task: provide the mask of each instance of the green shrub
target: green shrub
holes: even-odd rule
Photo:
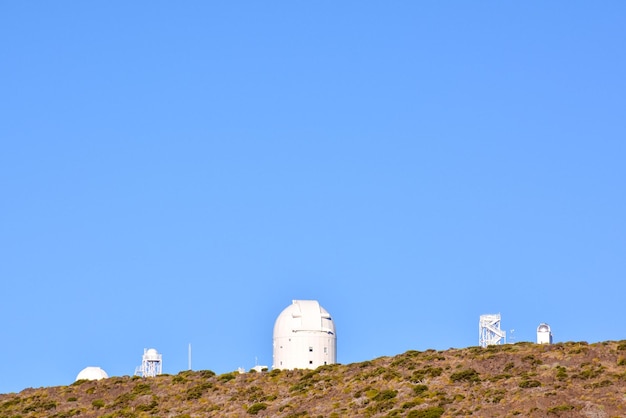
[[[365,368],[373,365],[372,361],[366,360],[368,361],[361,362],[359,365],[360,368]]]
[[[319,372],[318,370],[308,371],[304,376],[303,375],[300,379],[300,381],[313,380],[318,376]]]
[[[219,376],[218,377],[217,379],[221,382],[223,383],[227,382],[236,378],[235,372],[230,372],[232,373],[226,373]]]
[[[609,380],[602,380],[602,381],[594,383],[591,386],[591,388],[596,388],[607,387],[613,385],[613,382]]]
[[[441,407],[431,407],[426,409],[420,410],[414,410],[409,412],[406,418],[438,418],[442,416],[445,410]]]
[[[136,395],[134,395],[130,393],[121,393],[123,394],[119,395],[111,405],[112,408],[123,407],[128,405],[131,401],[135,399]]]
[[[588,380],[599,376],[603,373],[605,368],[600,365],[595,367],[589,363],[581,365],[581,371],[572,377],[582,379]]]
[[[289,389],[290,392],[303,393],[307,391],[309,387],[311,387],[314,383],[315,382],[307,381],[303,381],[291,386]]]
[[[579,354],[586,353],[588,350],[588,343],[584,342],[575,343],[578,345],[572,345],[572,347],[568,354]]]
[[[376,396],[377,396],[379,392],[377,389],[369,387],[367,387],[363,390],[365,390],[365,394],[368,399],[372,399]]]
[[[373,400],[378,401],[382,401],[392,399],[396,397],[398,392],[397,390],[382,390],[384,391],[380,392],[375,396],[374,396]]]
[[[262,403],[256,403],[252,405],[247,409],[247,413],[251,415],[255,415],[259,413],[261,411],[267,409],[267,404],[260,402]]]
[[[158,402],[154,400],[149,404],[142,404],[137,406],[136,409],[136,410],[141,411],[150,411],[154,409],[158,406]]]
[[[388,410],[393,409],[395,401],[392,397],[392,399],[386,399],[369,405],[366,409],[366,415],[370,416],[375,415]]]
[[[206,390],[213,387],[213,384],[209,382],[205,382],[187,389],[186,394],[186,399],[189,400],[199,399],[203,394]]]
[[[384,367],[379,367],[373,370],[368,373],[364,373],[364,378],[369,378],[379,376],[385,373],[388,370]]]
[[[413,391],[416,396],[421,396],[428,390],[428,386],[423,384],[420,384],[413,386]]]
[[[0,409],[6,409],[19,404],[22,400],[18,397],[14,397],[14,398],[8,400],[2,403]]]
[[[51,416],[50,418],[70,418],[75,416],[79,416],[83,414],[83,411],[79,409],[70,409],[69,411],[57,413]],[[21,416],[15,416],[11,418],[18,418]]]
[[[411,409],[421,403],[421,401],[410,401],[402,404],[402,409]]]
[[[541,359],[537,359],[535,356],[531,355],[527,355],[523,357],[522,356],[522,361],[527,362],[534,366],[539,365],[543,363]]]
[[[133,387],[132,392],[134,394],[138,395],[149,394],[151,391],[151,387],[149,384],[145,383],[139,383]]]
[[[495,395],[491,400],[492,403],[499,403],[504,397],[504,395],[502,394],[497,394],[499,395]]]
[[[480,378],[478,373],[473,369],[466,369],[461,371],[454,373],[450,376],[451,381],[456,382],[469,382],[471,383],[480,382]]]
[[[172,383],[177,384],[184,383],[188,380],[183,376],[179,375],[177,375],[172,378]]]
[[[103,400],[99,399],[92,401],[92,405],[95,409],[99,409],[105,406],[105,402]]]
[[[243,392],[243,393],[248,402],[254,403],[259,402],[266,400],[262,389],[258,386],[252,386],[248,388]]]
[[[439,367],[433,367],[429,366],[422,369],[414,371],[411,376],[410,381],[414,383],[418,383],[427,377],[437,377],[441,375],[443,371],[443,369]]]
[[[575,407],[572,405],[560,405],[548,409],[547,412],[549,414],[553,414],[560,415],[561,412],[569,411],[574,409]]]
[[[541,385],[541,383],[537,380],[524,380],[519,383],[519,387],[522,388],[529,388],[540,387]]]
[[[215,376],[216,374],[216,373],[210,370],[203,370],[198,372],[198,374],[203,378],[210,378]]]
[[[56,409],[57,405],[55,401],[48,401],[40,400],[38,395],[32,398],[36,401],[31,404],[23,409],[23,412],[27,413],[31,412],[42,411],[48,411],[54,409]]]
[[[382,376],[385,381],[390,381],[388,380],[396,379],[402,377],[401,373],[395,370],[389,370],[382,375],[384,376]]]

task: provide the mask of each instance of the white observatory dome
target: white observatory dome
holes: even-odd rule
[[[293,300],[292,304],[283,310],[275,322],[273,338],[273,369],[313,369],[323,365],[336,363],[336,335],[334,323],[329,313],[314,300]]]
[[[134,374],[144,377],[153,377],[162,374],[162,355],[158,353],[156,349],[153,348],[147,349],[144,348],[144,353],[142,357],[142,362],[141,366],[137,367]]]
[[[551,329],[549,325],[545,323],[542,323],[538,326],[537,331],[537,344],[552,344],[552,336]]]
[[[144,355],[146,360],[151,360],[155,361],[159,360],[159,356],[157,350],[153,348],[151,348],[147,350]]]
[[[81,380],[97,380],[104,379],[109,377],[105,371],[102,368],[90,366],[91,367],[87,367],[80,371],[76,378],[76,381]]]

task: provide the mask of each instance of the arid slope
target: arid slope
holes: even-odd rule
[[[16,394],[0,394],[0,418],[35,417],[246,417],[397,417],[428,418],[456,416],[497,417],[573,417],[606,418],[626,416],[626,341],[594,343],[574,342],[540,346],[529,343],[423,352],[411,351],[392,357],[384,357],[360,363],[326,366],[313,370],[277,371],[244,374],[230,373],[217,376],[211,371],[187,371],[174,375],[164,375],[153,378],[115,377],[99,381],[80,381],[68,386],[28,389]]]

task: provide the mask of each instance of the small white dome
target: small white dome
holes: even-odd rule
[[[87,367],[80,371],[76,378],[76,381],[81,380],[97,380],[104,379],[109,377],[105,371],[99,367],[89,366],[91,367]]]
[[[538,326],[537,331],[538,332],[550,332],[550,328],[548,324],[542,323]]]
[[[153,348],[151,348],[146,351],[144,357],[145,355],[146,360],[159,360],[159,356],[157,350]]]

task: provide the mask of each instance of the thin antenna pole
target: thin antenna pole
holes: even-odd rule
[[[189,343],[188,350],[188,370],[191,370],[192,368],[192,352],[191,343]]]

